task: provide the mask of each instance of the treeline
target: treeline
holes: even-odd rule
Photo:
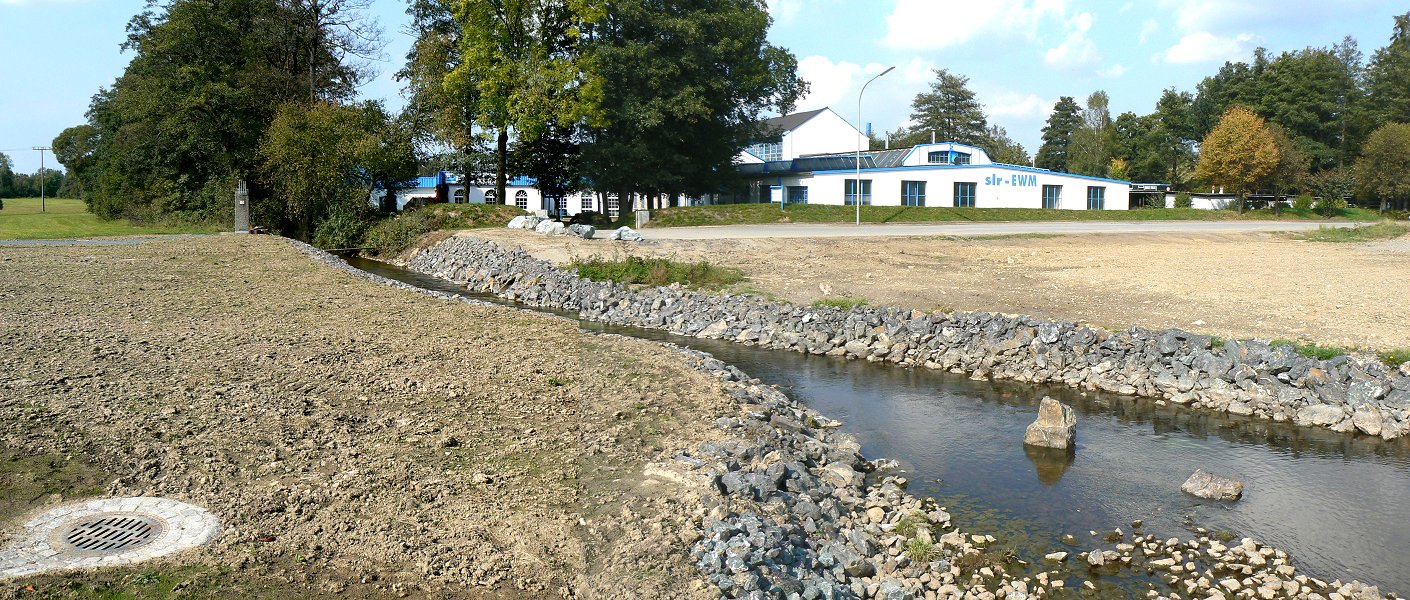
[[[405,83],[409,102],[403,114],[388,114],[378,103],[354,103],[355,89],[372,75],[368,60],[382,51],[377,24],[365,12],[370,0],[170,0],[132,18],[125,48],[135,55],[119,80],[93,97],[86,123],[64,131],[53,143],[55,155],[69,169],[78,192],[94,213],[107,218],[228,220],[236,183],[249,182],[253,222],[306,240],[317,236],[321,227],[348,231],[371,219],[370,191],[396,188],[416,175],[418,164],[436,164],[471,174],[492,173],[503,200],[505,180],[516,175],[534,176],[548,196],[593,187],[623,194],[697,194],[717,191],[731,183],[734,152],[759,133],[761,113],[789,108],[804,90],[793,55],[766,42],[769,15],[756,0],[408,0],[417,40],[397,78]]]
[[[1357,199],[1404,208],[1410,201],[1410,172],[1405,153],[1410,145],[1410,51],[1410,13],[1395,18],[1390,42],[1367,59],[1350,36],[1332,47],[1303,49],[1272,56],[1260,47],[1251,63],[1229,62],[1198,85],[1194,93],[1167,88],[1150,114],[1123,113],[1111,119],[1106,92],[1096,91],[1081,105],[1072,97],[1061,97],[1047,121],[1034,166],[1064,172],[1149,182],[1165,182],[1184,190],[1220,187],[1233,194],[1260,192],[1278,196],[1309,192],[1328,197]],[[1222,122],[1228,131],[1215,135]]]
[[[13,172],[13,163],[10,157],[4,153],[0,153],[0,198],[18,198],[41,197],[41,189],[48,197],[76,197],[76,190],[72,189],[71,181],[62,170],[47,169],[30,174]]]

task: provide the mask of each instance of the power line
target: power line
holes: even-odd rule
[[[53,149],[46,146],[36,146],[31,149],[41,152],[41,163],[39,173],[39,182],[41,190],[41,212],[47,212],[46,199],[46,188],[44,160],[44,153]]]

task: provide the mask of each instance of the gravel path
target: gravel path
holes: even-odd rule
[[[1044,234],[1048,235],[1162,233],[1224,233],[1316,230],[1320,227],[1352,227],[1358,223],[1301,221],[1069,221],[1065,222],[1042,221],[1038,222],[977,222],[910,224],[781,224],[648,228],[643,233],[653,240],[711,240],[734,239],[871,237],[948,236],[978,237],[983,236]]]

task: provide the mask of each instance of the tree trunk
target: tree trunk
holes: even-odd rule
[[[1239,194],[1238,199],[1238,204],[1239,208],[1237,213],[1241,215],[1245,213],[1245,206],[1246,198],[1245,194]]]
[[[506,192],[507,184],[507,151],[508,135],[506,127],[501,127],[498,133],[496,155],[496,199],[499,204],[507,204]]]

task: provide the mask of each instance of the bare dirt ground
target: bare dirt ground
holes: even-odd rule
[[[643,466],[715,435],[701,424],[738,410],[712,378],[689,369],[684,358],[649,342],[583,335],[571,322],[505,308],[450,303],[364,281],[316,263],[282,240],[261,236],[220,236],[105,247],[0,248],[0,532],[15,527],[25,515],[66,500],[97,495],[160,495],[206,506],[222,519],[224,532],[211,547],[139,567],[0,583],[0,597],[304,597],[337,593],[353,597],[676,597],[703,593],[684,547],[692,538],[688,516],[701,491],[642,476]]]
[[[1410,330],[1404,323],[1404,300],[1410,297],[1410,243],[1403,239],[1375,244],[1329,244],[1292,240],[1272,233],[1120,234],[974,239],[925,237],[691,240],[650,241],[635,246],[609,241],[544,236],[524,231],[497,229],[463,233],[521,246],[539,257],[562,265],[575,256],[637,254],[701,260],[742,269],[750,280],[735,290],[760,292],[796,303],[810,303],[824,297],[859,296],[869,303],[913,308],[1017,313],[1085,322],[1118,330],[1134,325],[1159,328],[1174,327],[1226,337],[1297,340],[1372,350],[1410,347]]]

